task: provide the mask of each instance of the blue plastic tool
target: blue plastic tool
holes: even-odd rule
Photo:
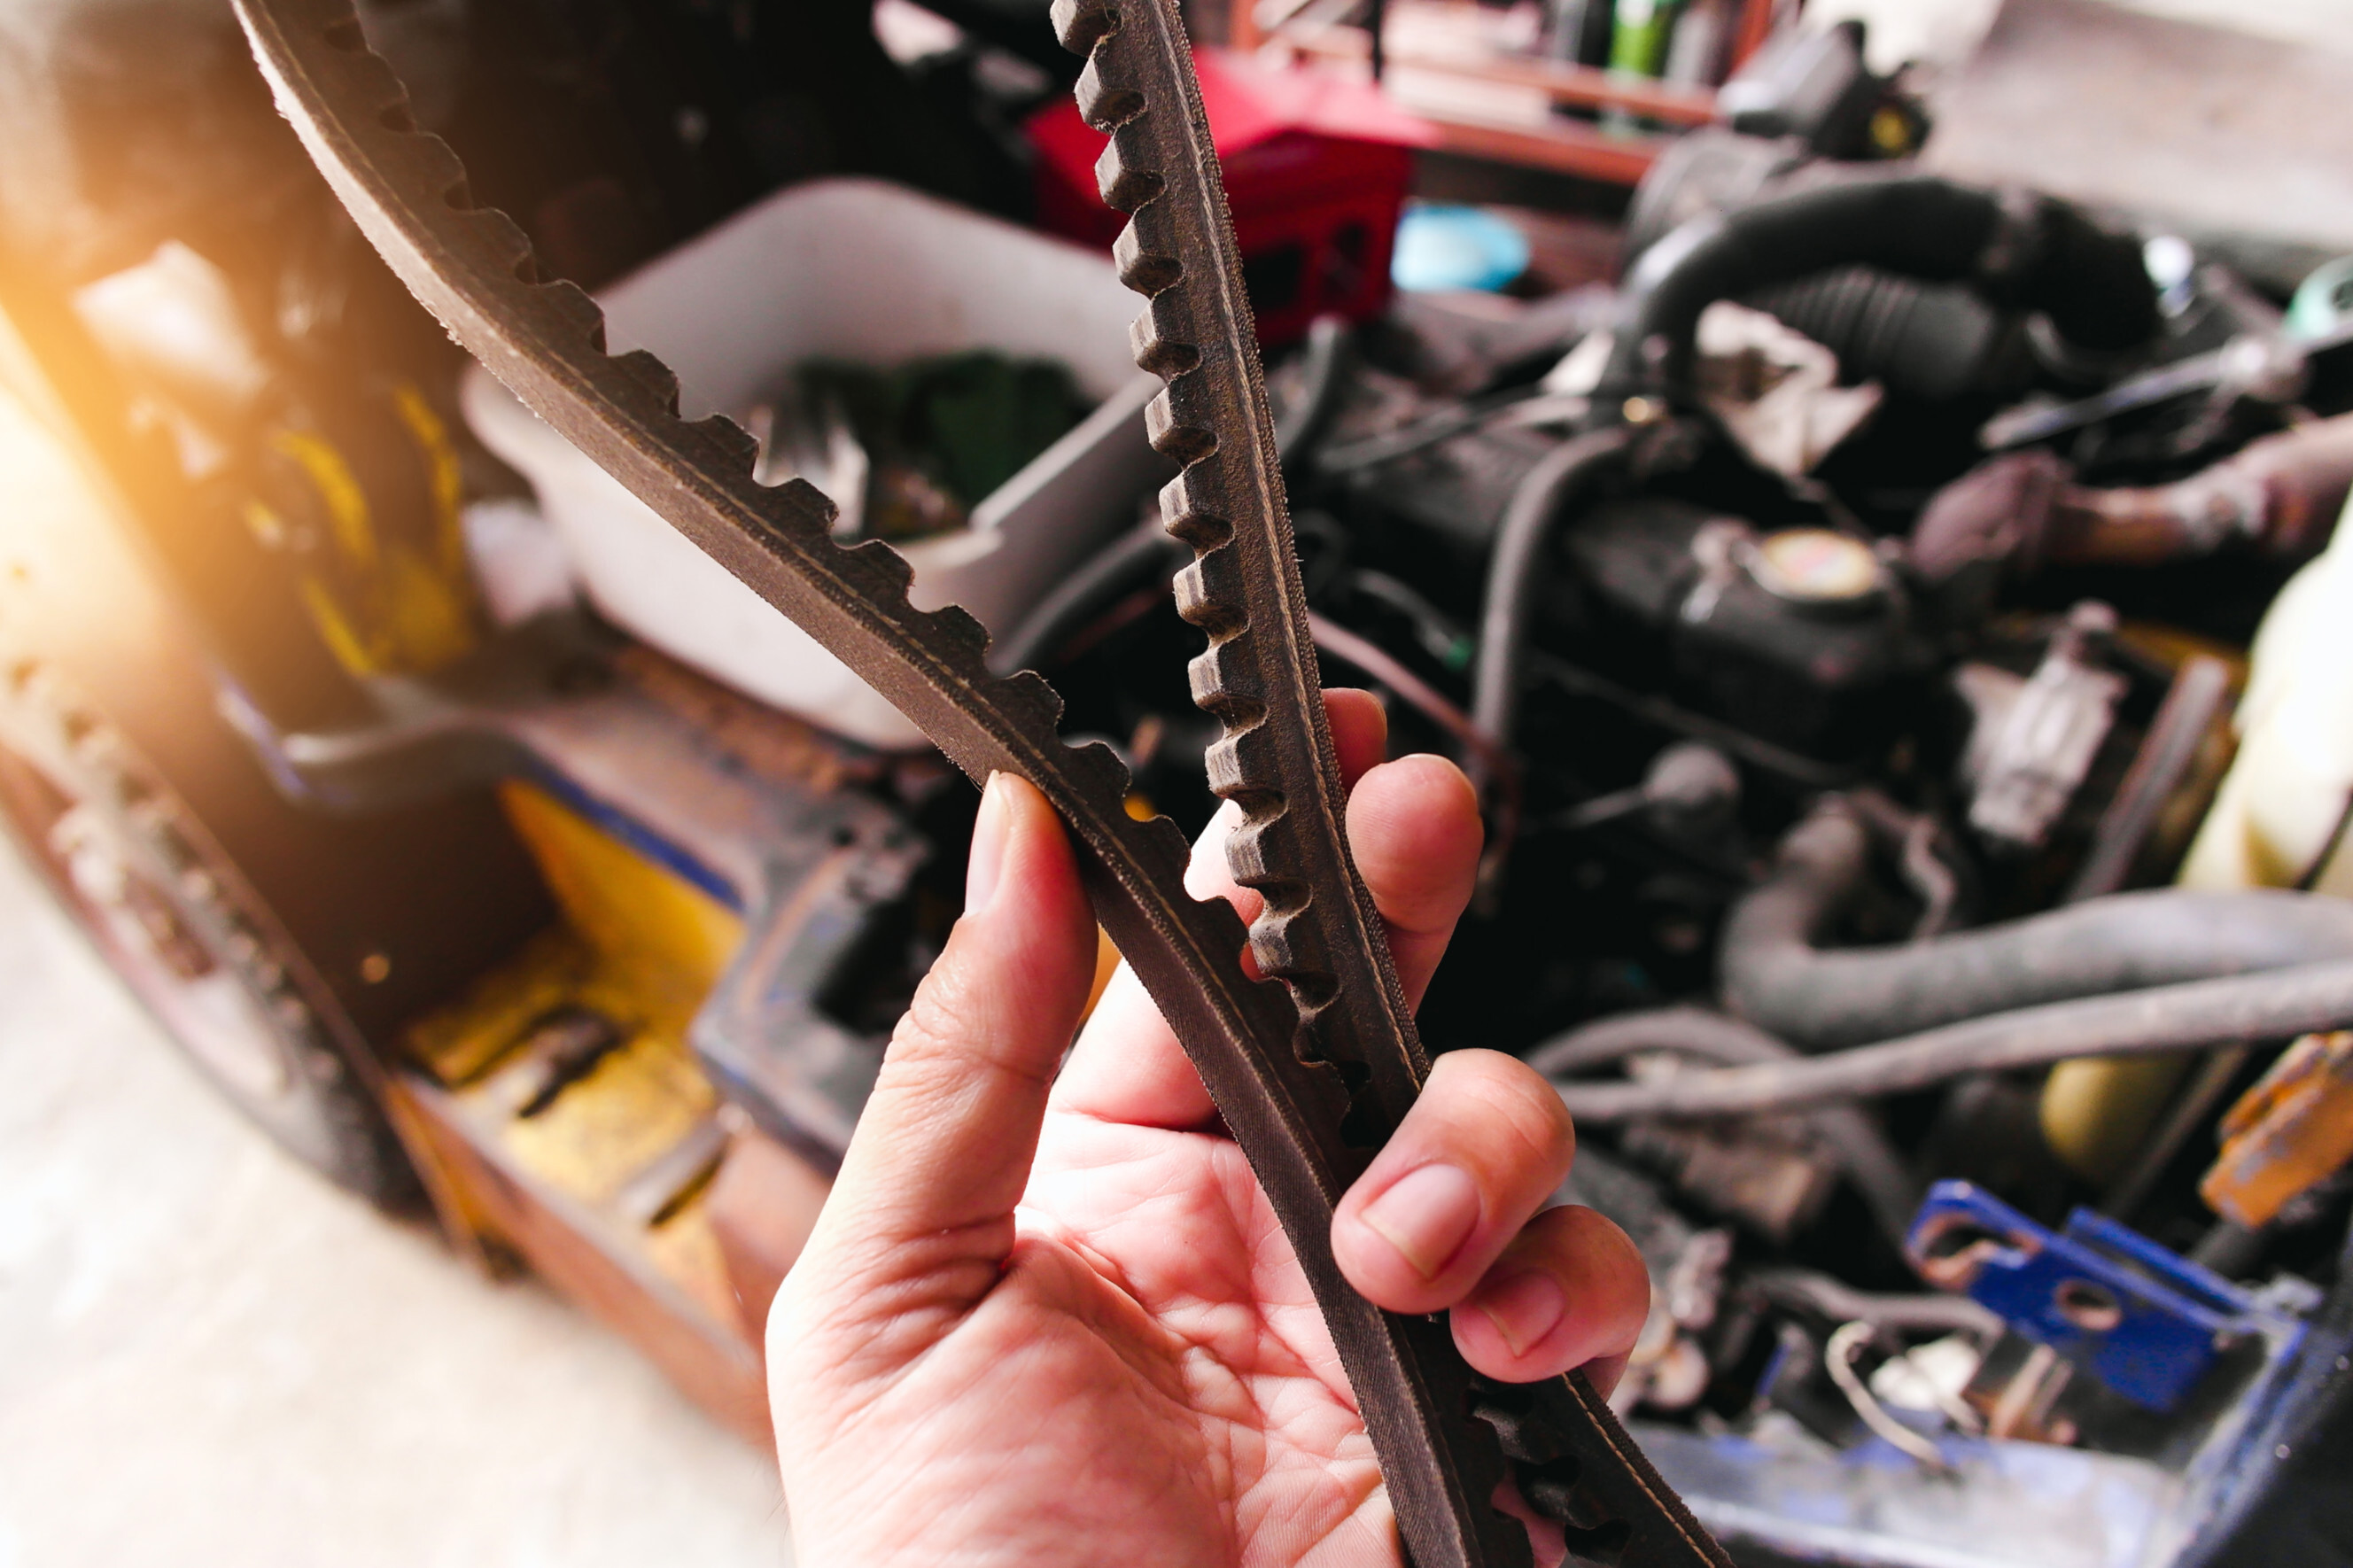
[[[2073,1211],[2062,1232],[2052,1231],[1967,1182],[1946,1181],[1933,1186],[1906,1237],[1906,1253],[1924,1277],[1945,1288],[1961,1290],[2001,1317],[2016,1332],[2058,1352],[2129,1401],[2159,1413],[2173,1409],[2224,1352],[2253,1336],[2281,1328],[2279,1315],[2242,1289],[2112,1220],[2083,1207]]]

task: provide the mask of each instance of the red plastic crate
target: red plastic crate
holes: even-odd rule
[[[1274,69],[1221,50],[1200,48],[1195,52],[1204,103],[1219,158],[1261,343],[1271,347],[1297,339],[1316,316],[1329,312],[1361,321],[1382,311],[1389,299],[1391,250],[1418,148],[1432,144],[1435,133],[1426,123],[1396,109],[1376,89],[1309,71]],[[1068,99],[1035,114],[1026,129],[1037,153],[1037,217],[1041,228],[1108,249],[1126,220],[1102,205],[1093,169],[1107,138],[1085,125]]]

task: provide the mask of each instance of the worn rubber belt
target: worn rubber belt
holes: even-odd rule
[[[1134,215],[1115,252],[1123,279],[1150,299],[1134,334],[1137,361],[1170,382],[1148,411],[1154,444],[1187,466],[1162,496],[1169,528],[1198,552],[1178,581],[1180,608],[1211,640],[1192,668],[1195,698],[1225,726],[1208,758],[1212,786],[1244,813],[1230,849],[1236,879],[1265,895],[1266,911],[1249,932],[1224,901],[1198,902],[1183,891],[1187,847],[1171,821],[1130,819],[1125,770],[1106,746],[1067,747],[1056,732],[1060,701],[1034,671],[1000,679],[985,666],[986,631],[965,611],[917,612],[906,599],[911,569],[887,544],[835,542],[830,502],[804,482],[756,483],[752,439],[725,418],[681,419],[674,375],[649,353],[607,354],[597,308],[570,283],[540,281],[525,237],[504,214],[472,204],[455,153],[416,126],[394,73],[368,49],[348,0],[237,0],[238,13],[278,102],[349,212],[407,287],[522,401],[659,514],[890,699],[971,777],[1008,769],[1035,784],[1071,828],[1098,916],[1176,1031],[1282,1222],[1326,1319],[1367,1425],[1408,1550],[1419,1568],[1500,1568],[1530,1561],[1525,1528],[1491,1506],[1507,1466],[1530,1504],[1562,1523],[1578,1557],[1634,1567],[1730,1563],[1651,1468],[1580,1373],[1532,1385],[1502,1385],[1469,1371],[1441,1321],[1382,1313],[1344,1282],[1328,1250],[1334,1205],[1416,1097],[1428,1068],[1370,900],[1345,844],[1339,785],[1237,252],[1181,22],[1169,0],[1058,0],[1054,16],[1066,45],[1090,54],[1078,90],[1085,117],[1113,137],[1099,170],[1106,200]],[[1246,941],[1277,984],[1247,978],[1239,963]]]

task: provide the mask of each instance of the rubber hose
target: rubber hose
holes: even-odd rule
[[[1930,282],[1968,282],[1997,305],[2046,311],[2063,337],[2085,348],[2115,351],[2144,342],[2159,325],[2157,300],[2136,240],[2102,230],[2073,205],[2047,197],[2006,197],[1925,174],[1849,181],[1773,195],[1728,214],[1694,217],[1648,248],[1628,279],[1597,404],[1597,418],[1614,418],[1622,399],[1639,394],[1673,397],[1689,388],[1697,321],[1707,305],[1841,266],[1863,265]]]
[[[1751,1024],[1696,1006],[1679,1006],[1615,1015],[1591,1022],[1547,1040],[1525,1055],[1526,1063],[1546,1078],[1564,1078],[1614,1065],[1629,1056],[1662,1049],[1698,1058],[1716,1066],[1746,1065],[1795,1058],[1799,1053]]]
[[[1540,1046],[1525,1058],[1540,1074],[1553,1079],[1616,1062],[1641,1051],[1667,1050],[1698,1058],[1718,1067],[1795,1060],[1800,1055],[1787,1044],[1742,1021],[1695,1007],[1676,1007],[1614,1016],[1582,1026]],[[1807,1119],[1864,1200],[1882,1230],[1900,1252],[1921,1196],[1920,1188],[1875,1121],[1857,1107],[1842,1105],[1819,1109]]]
[[[1349,324],[1344,317],[1325,313],[1312,321],[1302,353],[1302,380],[1297,394],[1274,424],[1278,458],[1286,474],[1296,472],[1312,456],[1328,431],[1347,384],[1346,368],[1350,341]]]
[[[1967,1074],[2037,1068],[2073,1058],[2134,1056],[2205,1048],[2253,1040],[2270,1041],[2353,1026],[2353,961],[2340,961],[2019,1009],[1823,1057],[1686,1074],[1656,1083],[1555,1086],[1576,1121],[1598,1126],[1641,1119],[1744,1116],[1913,1091]]]
[[[1515,726],[1527,631],[1548,545],[1560,515],[1634,439],[1634,426],[1617,426],[1577,436],[1550,449],[1521,479],[1509,500],[1489,560],[1473,680],[1472,719],[1500,747],[1509,750]]]
[[[1156,515],[1134,525],[1076,568],[1032,608],[1010,634],[988,650],[991,668],[1004,674],[1032,667],[1050,655],[1116,596],[1144,585],[1156,573],[1166,575],[1187,552],[1166,533]]]
[[[1033,667],[1086,623],[1104,604],[1145,583],[1155,567],[1173,568],[1190,552],[1167,535],[1155,515],[1117,536],[1041,599],[1012,631],[990,650],[991,667],[1004,674]],[[1345,388],[1349,331],[1344,318],[1326,314],[1312,321],[1304,349],[1301,391],[1276,426],[1278,458],[1288,472],[1307,456],[1326,431]]]
[[[1821,952],[1812,944],[1863,881],[1869,847],[1866,829],[1850,813],[1835,805],[1820,809],[1783,838],[1768,879],[1736,903],[1726,919],[1721,944],[1721,984],[1726,1010],[1808,1051],[1835,1048],[2041,1004],[2353,957],[2353,902],[2271,889],[2222,892],[2170,889],[2107,895],[2019,921],[1895,947]]]

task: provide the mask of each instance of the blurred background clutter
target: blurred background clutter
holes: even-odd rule
[[[2314,0],[1193,0],[1183,6],[1234,224],[1324,674],[1382,694],[1397,746],[1453,755],[1480,786],[1490,841],[1475,905],[1420,1020],[1430,1047],[1514,1049],[1554,1079],[1582,1128],[1572,1199],[1625,1226],[1653,1273],[1652,1313],[1617,1403],[1652,1458],[1746,1567],[2144,1568],[2353,1563],[2353,7]],[[274,108],[227,0],[24,0],[0,13],[0,813],[15,847],[0,892],[0,1564],[783,1562],[760,1363],[765,1310],[813,1224],[896,1018],[955,916],[975,796],[911,721],[473,364],[388,271]],[[1155,451],[1091,129],[1039,0],[358,0],[358,32],[536,257],[679,374],[683,412],[734,419],[766,479],[821,489],[838,538],[897,549],[919,607],[962,604],[992,633],[991,664],[1052,680],[1067,740],[1105,742],[1131,772],[1130,813],[1206,824],[1214,721],[1195,708]]]

